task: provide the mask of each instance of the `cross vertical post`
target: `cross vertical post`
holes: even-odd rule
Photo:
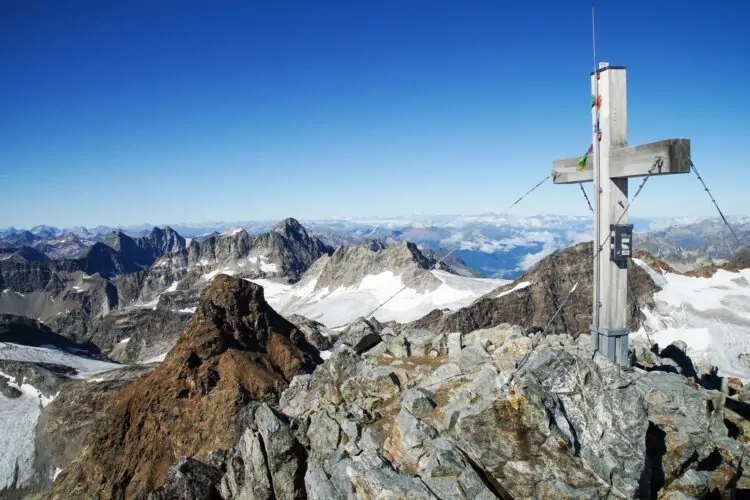
[[[627,214],[624,210],[628,202],[628,178],[611,178],[610,156],[611,150],[627,147],[627,115],[626,68],[610,68],[603,64],[591,77],[593,90],[598,86],[599,123],[593,123],[594,130],[600,129],[601,135],[598,141],[599,154],[595,161],[599,162],[598,181],[595,185],[596,199],[596,228],[594,274],[596,278],[595,293],[598,288],[598,302],[592,318],[591,335],[595,348],[611,359],[622,365],[627,364],[628,350],[628,333],[625,314],[627,307],[627,260],[611,261],[608,245],[599,253],[598,246],[613,229],[613,225],[619,220],[619,224],[627,224]]]
[[[627,92],[626,69],[601,63],[599,68],[591,74],[593,139],[590,151],[593,158],[575,157],[553,161],[554,184],[570,184],[594,181],[595,204],[592,321],[590,332],[593,347],[612,361],[622,366],[629,366],[627,314],[628,261],[632,256],[632,225],[627,224],[628,190],[628,179],[632,177],[690,173],[690,141],[686,139],[669,139],[643,145],[629,147],[627,139]]]

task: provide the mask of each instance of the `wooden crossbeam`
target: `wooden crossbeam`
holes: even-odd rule
[[[663,157],[663,163],[659,171],[654,171],[651,175],[662,175],[690,173],[690,139],[668,139],[651,143],[635,146],[610,150],[610,178],[614,179],[647,176],[657,157]],[[589,182],[593,182],[593,161],[587,161],[587,167],[582,171],[577,171],[580,156],[553,161],[553,178],[555,184],[567,184]]]

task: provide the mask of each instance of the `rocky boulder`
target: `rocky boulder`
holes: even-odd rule
[[[311,372],[321,361],[318,352],[293,325],[280,316],[266,303],[262,288],[245,280],[219,275],[203,293],[200,305],[175,345],[162,364],[146,377],[126,387],[111,398],[101,418],[94,424],[86,441],[75,461],[60,474],[53,487],[51,498],[91,497],[122,498],[139,498],[162,485],[172,464],[181,456],[204,461],[213,450],[229,450],[235,443],[234,421],[238,412],[252,400],[273,403],[295,375]]]
[[[305,335],[306,339],[320,351],[328,350],[332,348],[334,342],[338,335],[337,333],[329,329],[321,323],[310,319],[298,314],[293,314],[284,317],[293,324]]]

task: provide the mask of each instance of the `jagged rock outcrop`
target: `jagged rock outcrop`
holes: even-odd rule
[[[178,251],[186,248],[186,240],[171,228],[167,226],[163,229],[155,227],[145,236],[134,238],[120,231],[113,232],[105,238],[106,245],[117,251],[124,265],[132,272],[151,265],[160,257],[168,253]]]
[[[312,371],[321,360],[317,351],[294,326],[271,309],[265,301],[262,288],[245,280],[219,275],[204,292],[199,307],[163,363],[145,378],[127,386],[110,400],[101,418],[94,425],[79,455],[58,478],[52,490],[52,498],[90,497],[109,498],[139,498],[162,485],[171,464],[183,456],[203,460],[214,450],[229,449],[234,443],[234,419],[238,412],[251,401],[274,402],[295,375]]]
[[[272,231],[256,236],[250,236],[243,228],[228,233],[212,235],[198,240],[192,240],[188,248],[167,255],[155,262],[149,272],[150,277],[145,281],[156,280],[162,283],[178,281],[200,286],[201,282],[206,282],[219,273],[226,273],[251,278],[270,277],[283,278],[293,282],[298,280],[307,269],[321,256],[330,254],[333,250],[316,237],[309,235],[303,226],[293,219],[286,219],[277,225]]]
[[[318,270],[316,277],[315,290],[352,286],[360,283],[366,276],[380,274],[386,272],[391,272],[402,277],[405,286],[422,290],[434,290],[443,282],[427,272],[435,264],[435,260],[425,257],[413,243],[404,241],[396,245],[389,247],[378,245],[340,246],[330,257],[322,259],[322,263],[316,263]],[[442,264],[437,269],[446,270],[451,269]]]
[[[553,315],[575,283],[579,283],[576,291],[571,295],[562,311],[548,329],[548,333],[563,332],[573,334],[588,333],[591,322],[591,308],[593,244],[582,243],[557,252],[545,258],[531,270],[511,284],[499,288],[479,299],[469,306],[454,312],[436,310],[405,327],[412,328],[423,328],[438,332],[460,331],[466,333],[477,329],[490,327],[503,323],[515,324],[527,328],[537,326],[542,328]],[[643,307],[653,308],[654,304],[653,293],[659,289],[647,272],[631,262],[628,275],[628,327],[632,330],[638,329]]]
[[[319,258],[324,255],[330,255],[334,249],[324,243],[318,238],[310,235],[302,225],[295,219],[287,218],[276,225],[272,231],[259,236],[256,243],[258,248],[267,250],[272,255],[279,254],[281,258],[281,267],[285,275],[291,277],[294,281],[298,280],[307,269]],[[280,235],[282,239],[278,239],[275,235]]]
[[[307,341],[316,347],[320,351],[330,350],[335,340],[339,334],[329,329],[323,324],[300,315],[296,314],[292,314],[284,317],[293,324],[304,334]]]

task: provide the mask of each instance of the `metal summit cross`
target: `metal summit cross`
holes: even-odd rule
[[[629,367],[627,315],[627,263],[632,254],[632,225],[627,224],[628,178],[636,177],[690,173],[690,141],[686,139],[669,139],[642,145],[627,147],[627,117],[626,68],[600,63],[596,72],[591,72],[593,145],[585,156],[553,161],[554,184],[571,184],[594,181],[595,242],[594,251],[593,303],[591,333],[593,347],[614,362]]]

